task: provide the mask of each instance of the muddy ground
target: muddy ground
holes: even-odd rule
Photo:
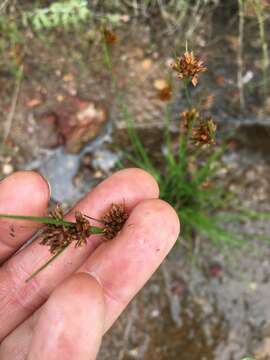
[[[103,60],[102,45],[95,31],[85,26],[81,32],[48,32],[41,39],[27,29],[23,46],[24,77],[21,81],[15,78],[7,66],[1,70],[0,83],[1,129],[5,140],[2,145],[0,173],[3,177],[18,169],[33,169],[41,172],[51,182],[53,202],[63,202],[68,207],[99,181],[113,172],[122,153],[128,146],[125,122],[117,108],[115,91]],[[269,222],[263,221],[252,224],[248,222],[240,225],[253,236],[243,248],[231,251],[217,249],[205,239],[197,237],[195,249],[192,254],[179,244],[105,337],[98,360],[116,359],[209,360],[238,360],[247,355],[255,355],[257,360],[270,359],[270,249],[268,243],[259,239],[261,233],[270,230]],[[208,65],[208,72],[201,76],[199,86],[192,90],[193,96],[200,99],[205,112],[213,115],[219,125],[220,137],[229,139],[230,149],[223,157],[224,167],[222,176],[229,178],[230,188],[241,199],[242,204],[257,210],[270,210],[270,156],[270,97],[263,97],[261,91],[260,43],[253,20],[247,23],[247,38],[245,45],[245,110],[239,108],[239,91],[237,85],[237,17],[235,12],[225,14],[222,8],[218,8],[210,15],[206,16],[191,41],[192,47]],[[158,19],[148,24],[131,18],[117,29],[118,42],[110,47],[117,85],[125,94],[125,101],[146,144],[153,153],[160,150],[165,104],[158,97],[158,84],[167,80],[170,75],[169,65],[175,50],[182,51],[185,45],[181,32],[168,33],[164,24]],[[106,115],[81,143],[81,133],[70,132],[66,125],[74,118],[74,107],[78,113],[92,104],[101,107]],[[178,114],[186,106],[180,86],[173,77],[174,94],[171,101],[174,118],[172,132],[178,125]]]

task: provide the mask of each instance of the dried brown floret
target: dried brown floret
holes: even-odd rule
[[[57,204],[54,209],[50,212],[50,216],[55,219],[58,220],[63,220],[64,216],[64,212],[60,204]]]
[[[120,204],[112,204],[110,208],[105,214],[102,219],[102,223],[104,224],[104,230],[103,232],[105,239],[109,240],[115,237],[122,228],[128,217],[128,214],[124,204],[118,205]]]
[[[47,224],[43,232],[42,238],[40,242],[42,245],[46,245],[50,247],[50,253],[55,254],[74,242],[76,247],[86,244],[87,239],[91,232],[91,225],[88,219],[80,212],[76,212],[75,217],[76,221],[67,225],[59,224]],[[54,219],[59,220],[63,220],[64,214],[62,209],[60,205],[57,205],[55,209],[49,214]]]
[[[167,85],[160,89],[159,88],[158,97],[161,101],[169,101],[171,99],[172,95],[172,86],[169,84],[167,84]]]
[[[76,221],[74,229],[74,234],[76,238],[76,245],[74,246],[78,247],[82,245],[86,244],[88,238],[91,232],[91,225],[89,221],[81,212],[77,211],[76,210],[75,215]]]
[[[103,36],[105,43],[109,45],[114,44],[117,42],[117,37],[115,33],[111,30],[107,28],[103,28],[102,30]]]
[[[198,126],[194,127],[192,131],[192,140],[193,142],[196,146],[211,145],[215,144],[215,134],[217,126],[213,119],[209,118],[210,119],[201,120]]]
[[[44,245],[49,246],[50,250],[51,253],[54,254],[70,244],[72,240],[68,233],[66,228],[61,225],[57,225],[47,224],[44,230],[43,229],[43,234],[41,239],[40,244]]]
[[[193,53],[193,52],[186,51],[182,57],[176,58],[176,59],[172,65],[172,69],[177,72],[179,78],[182,79],[191,78],[191,83],[192,81],[193,86],[196,86],[198,82],[198,74],[207,70],[207,68],[203,65],[203,61],[199,60],[196,59]]]

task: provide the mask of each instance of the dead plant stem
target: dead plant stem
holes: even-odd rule
[[[21,84],[23,70],[22,72],[22,66],[19,70],[19,73],[16,80],[15,88],[12,100],[11,107],[6,120],[4,127],[4,134],[3,141],[4,143],[7,139],[10,133],[12,126],[12,125],[14,118],[15,113],[18,100]]]
[[[238,68],[237,77],[237,81],[239,93],[239,97],[240,105],[241,110],[244,110],[245,106],[244,90],[243,77],[243,70],[244,72],[243,65],[243,52],[244,32],[244,0],[238,0],[239,22],[239,30],[238,28],[239,34],[239,42],[237,58]]]

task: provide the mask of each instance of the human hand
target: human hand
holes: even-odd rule
[[[26,284],[25,279],[44,263],[51,256],[47,247],[39,245],[38,240],[16,253],[32,234],[33,230],[23,225],[29,225],[28,221],[0,220],[0,230],[2,222],[11,224],[15,227],[16,237],[12,237],[8,228],[0,231],[0,303],[0,360],[38,360],[71,359],[88,360],[96,358],[103,334],[108,330],[130,301],[145,283],[167,255],[179,234],[179,223],[177,215],[169,205],[158,199],[158,187],[154,179],[144,171],[137,169],[127,169],[116,173],[104,181],[77,203],[66,219],[72,219],[75,209],[99,219],[112,203],[120,203],[124,201],[130,215],[122,231],[112,241],[104,242],[99,234],[91,236],[86,246],[75,249],[71,246],[43,271]],[[41,176],[33,172],[18,172],[8,177],[0,183],[0,213],[23,215],[42,216],[46,213],[50,194],[48,186]]]

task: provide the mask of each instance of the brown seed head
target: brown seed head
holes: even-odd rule
[[[159,90],[158,94],[158,98],[162,101],[169,101],[171,99],[172,95],[172,86],[168,84],[166,86]]]
[[[76,245],[74,246],[78,247],[82,245],[86,244],[88,238],[91,232],[91,225],[89,221],[81,212],[77,211],[76,210],[75,215],[76,220],[74,232],[76,237]]]
[[[192,140],[193,142],[196,146],[211,145],[215,144],[215,134],[217,126],[213,119],[209,118],[210,119],[201,120],[198,126],[194,127],[192,131]]]
[[[193,86],[196,86],[198,82],[198,74],[207,70],[207,68],[203,65],[203,61],[199,60],[196,59],[193,53],[194,52],[190,52],[186,51],[183,56],[182,56],[176,59],[172,65],[172,69],[177,72],[179,80],[180,79],[192,78],[191,79],[191,83],[192,81]]]
[[[102,219],[102,221],[104,225],[104,235],[105,239],[109,240],[114,238],[122,228],[128,217],[128,213],[127,212],[124,204],[118,205],[120,204],[112,204],[110,208],[104,215]]]
[[[114,44],[117,42],[117,37],[115,33],[111,30],[107,28],[103,28],[102,30],[103,36],[105,43],[109,45]]]
[[[45,228],[42,235],[42,240],[41,238],[40,244],[44,245],[49,246],[51,254],[55,254],[56,253],[67,246],[73,241],[71,237],[66,228],[61,225],[56,225],[48,224]]]
[[[47,224],[43,232],[42,238],[40,244],[49,246],[51,254],[55,254],[72,243],[74,241],[76,247],[86,244],[88,238],[91,232],[91,225],[88,219],[80,212],[76,212],[75,217],[76,221],[69,226],[60,224],[59,225],[51,224]],[[57,220],[63,220],[64,215],[63,210],[59,204],[50,214],[51,217]]]

